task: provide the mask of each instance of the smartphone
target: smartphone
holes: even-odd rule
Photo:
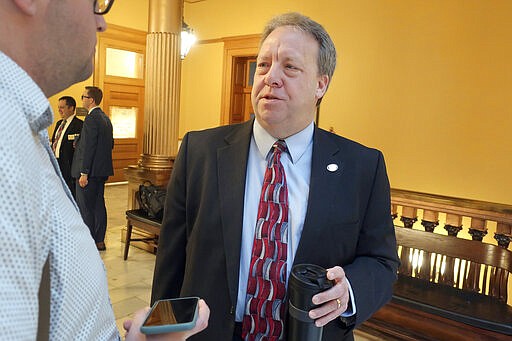
[[[198,315],[198,297],[183,297],[185,298],[180,298],[160,300],[156,301],[152,307],[140,329],[141,332],[145,334],[157,334],[189,330],[195,326]]]

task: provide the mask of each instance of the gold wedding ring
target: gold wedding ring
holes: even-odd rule
[[[338,299],[336,299],[338,307],[339,310],[341,307],[341,301],[338,297]]]

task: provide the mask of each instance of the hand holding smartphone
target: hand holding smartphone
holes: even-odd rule
[[[145,334],[157,334],[190,330],[196,325],[198,314],[198,307],[199,297],[185,297],[181,298],[169,299],[156,301],[147,316],[140,329],[141,332]]]

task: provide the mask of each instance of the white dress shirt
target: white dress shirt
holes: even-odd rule
[[[289,277],[302,232],[307,209],[309,192],[313,145],[314,122],[313,122],[303,130],[285,139],[288,150],[288,153],[281,154],[281,162],[285,171],[288,191],[289,215],[289,222],[287,252],[287,282]],[[243,227],[240,260],[239,278],[237,302],[235,316],[235,320],[239,322],[243,320],[249,270],[252,254],[252,249],[260,195],[268,156],[273,145],[277,139],[271,135],[254,119],[253,134],[250,144],[247,168],[244,202]],[[344,316],[350,316],[356,313],[355,301],[350,283],[347,279],[352,304],[347,311],[340,315]]]
[[[53,114],[46,96],[33,80],[12,60],[0,51],[0,89],[1,115],[3,122],[0,126],[0,187],[2,191],[0,198],[0,233],[4,241],[0,251],[0,335],[3,340],[35,340],[38,326],[38,293],[43,266],[48,258],[50,267],[50,315],[49,340],[118,340],[119,336],[112,308],[109,301],[105,269],[94,242],[63,179],[49,142],[47,130],[53,119]]]
[[[61,134],[58,141],[57,142],[55,150],[55,154],[56,158],[59,158],[60,156],[60,149],[62,141],[69,126],[71,122],[74,118],[76,115],[74,114],[65,119],[66,121],[65,125],[62,130]],[[57,129],[61,128],[59,127],[55,128]]]

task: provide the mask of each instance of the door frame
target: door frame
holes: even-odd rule
[[[226,125],[230,123],[231,102],[233,90],[233,70],[235,62],[235,58],[240,57],[245,57],[256,56],[258,53],[261,36],[260,34],[255,34],[253,35],[247,35],[227,38],[223,38],[224,44],[223,76],[221,102],[221,124]]]

